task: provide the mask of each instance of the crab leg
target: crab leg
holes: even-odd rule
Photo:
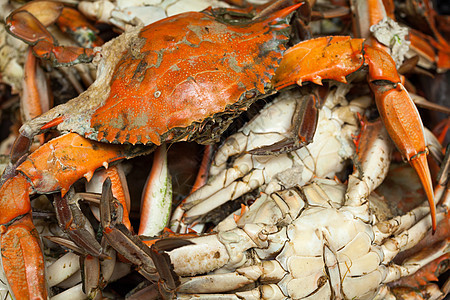
[[[369,67],[368,80],[374,95],[380,115],[391,138],[405,160],[409,162],[419,176],[427,196],[430,207],[434,231],[436,227],[434,198],[431,177],[426,159],[427,151],[422,123],[416,107],[401,83],[392,58],[385,51],[365,45],[363,39],[351,39],[347,37],[322,37],[297,44],[285,52],[283,59],[272,81],[278,90],[296,82],[300,85],[305,81],[311,81],[320,85],[323,79],[330,79],[346,83],[346,76],[362,67],[365,62]],[[317,65],[321,65],[323,67],[317,70]]]
[[[94,193],[101,194],[102,190],[103,182],[108,178],[110,178],[112,185],[112,190],[114,198],[118,200],[124,208],[122,222],[131,232],[132,228],[129,217],[130,203],[130,197],[127,183],[124,171],[121,164],[117,164],[106,169],[101,169],[96,171],[94,175],[90,181],[86,183],[86,193]],[[95,217],[100,221],[100,213],[98,207],[92,205],[91,209]],[[97,201],[94,202],[98,205]]]
[[[24,87],[23,94],[21,98],[24,120],[30,120],[49,110],[52,100],[50,96],[48,85],[42,70],[36,63],[37,59],[33,54],[31,50],[29,50],[27,56],[25,67]]]
[[[172,182],[169,173],[167,163],[167,149],[164,143],[155,151],[153,164],[151,172],[146,182],[142,196],[141,205],[141,213],[140,226],[138,232],[139,235],[152,236],[156,236],[160,234],[167,225],[170,215],[170,210],[172,202]]]

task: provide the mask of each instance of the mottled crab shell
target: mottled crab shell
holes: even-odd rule
[[[140,32],[132,47],[125,52],[116,67],[111,82],[111,91],[105,101],[89,115],[85,115],[83,119],[91,124],[83,127],[83,132],[77,132],[95,140],[114,143],[148,144],[152,143],[158,145],[165,141],[212,139],[211,135],[221,133],[233,118],[262,95],[273,92],[270,81],[282,57],[290,30],[289,21],[293,7],[279,11],[272,15],[258,18],[252,21],[238,22],[227,22],[219,12],[211,9],[201,12],[184,13],[144,27]]]

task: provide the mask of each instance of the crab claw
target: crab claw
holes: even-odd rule
[[[0,217],[1,251],[3,267],[12,293],[18,299],[47,299],[47,292],[44,273],[44,262],[39,237],[32,221],[30,204],[29,199],[30,184],[24,176],[20,174],[5,182],[0,191]]]
[[[427,160],[428,151],[426,147],[425,135],[421,119],[416,107],[405,88],[401,83],[395,68],[395,64],[390,56],[382,50],[365,46],[365,58],[369,65],[369,70],[368,80],[371,88],[374,93],[378,110],[385,126],[391,138],[404,159],[414,168],[420,179],[423,186],[429,203],[431,213],[433,233],[436,229],[436,212],[432,182]]]

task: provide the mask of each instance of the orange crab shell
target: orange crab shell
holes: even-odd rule
[[[252,22],[238,23],[227,23],[214,15],[215,11],[194,12],[178,15],[144,27],[134,42],[135,47],[126,51],[116,67],[111,83],[111,91],[106,101],[91,114],[83,118],[91,124],[83,132],[77,132],[95,140],[116,143],[146,144],[151,143],[158,145],[165,141],[187,140],[196,139],[198,132],[214,123],[215,115],[246,109],[259,95],[273,92],[270,81],[282,57],[289,34],[289,16],[299,6],[294,6],[267,17],[261,17]],[[67,118],[79,117],[74,115]]]

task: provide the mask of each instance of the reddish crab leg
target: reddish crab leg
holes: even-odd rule
[[[26,121],[30,120],[49,110],[52,104],[52,99],[47,80],[41,68],[36,63],[37,59],[33,54],[29,47],[24,69],[24,79],[23,92],[20,99],[21,103],[21,108],[23,120]],[[39,139],[42,145],[44,142],[44,135],[40,134]]]
[[[132,232],[132,228],[129,217],[130,203],[130,198],[128,190],[128,187],[123,170],[119,170],[118,166],[113,166],[105,170],[106,176],[105,181],[108,177],[112,182],[112,191],[113,195],[121,204],[124,208],[124,210],[122,219],[122,223]]]
[[[29,50],[27,56],[24,71],[24,89],[23,94],[21,97],[22,107],[25,120],[30,120],[42,114],[50,108],[51,102],[50,94],[45,76],[42,71],[36,63],[37,58],[33,55],[31,50]]]
[[[275,87],[279,89],[291,85],[296,82],[300,85],[307,80],[321,85],[322,79],[330,79],[346,83],[346,76],[362,67],[365,62],[369,67],[368,81],[375,96],[378,109],[390,136],[402,155],[413,167],[419,176],[427,196],[432,214],[433,231],[436,227],[435,208],[432,182],[426,158],[427,151],[421,119],[413,102],[402,85],[393,60],[384,50],[363,45],[364,39],[351,39],[347,37],[323,37],[299,43],[286,51],[278,69],[272,81]],[[317,69],[318,64],[321,68]]]

